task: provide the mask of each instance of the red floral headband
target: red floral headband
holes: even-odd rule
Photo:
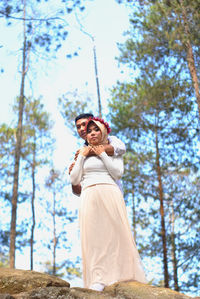
[[[86,126],[86,131],[87,129],[88,123],[93,120],[98,121],[104,125],[106,127],[108,135],[111,131],[111,127],[110,129],[109,124],[102,119],[97,117],[91,117],[89,118],[88,119]]]

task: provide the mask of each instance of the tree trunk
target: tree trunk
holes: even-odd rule
[[[135,204],[134,191],[132,194],[132,225],[133,229],[134,239],[136,242],[136,217]]]
[[[34,204],[35,198],[35,175],[36,157],[36,145],[35,136],[34,136],[33,153],[32,170],[32,196],[31,200],[32,216],[32,225],[31,230],[30,247],[30,269],[33,270],[33,251],[34,239],[35,221],[35,208]]]
[[[172,257],[173,271],[174,285],[174,289],[177,291],[179,291],[178,280],[177,261],[176,256],[176,252],[175,235],[174,228],[175,222],[174,211],[173,198],[171,201],[171,240],[172,248],[171,253]]]
[[[55,191],[53,191],[53,275],[56,275],[56,247],[57,243],[56,234],[56,221],[55,217],[56,213],[56,201],[55,197],[56,197]]]
[[[9,254],[10,262],[10,268],[15,268],[15,256],[16,230],[17,210],[18,192],[19,176],[20,158],[21,154],[22,132],[24,104],[24,88],[25,84],[26,66],[26,54],[27,48],[25,26],[25,20],[24,22],[24,40],[23,44],[22,65],[22,73],[21,82],[20,93],[19,106],[18,123],[16,135],[15,157],[14,160],[14,178],[13,182],[12,203],[11,225],[10,232],[10,250]],[[25,4],[24,6],[24,20],[25,18]]]
[[[164,204],[163,198],[163,194],[162,177],[160,163],[160,158],[158,142],[157,127],[155,132],[156,136],[156,169],[158,178],[159,188],[159,194],[160,206],[161,224],[161,232],[163,248],[163,256],[164,274],[164,284],[167,289],[169,286],[169,278],[168,269],[167,250],[166,234],[165,223]]]
[[[180,0],[180,3],[182,10],[184,25],[184,31],[186,36],[186,40],[185,44],[187,53],[187,58],[188,66],[191,76],[194,87],[196,99],[198,107],[199,117],[200,119],[200,94],[199,83],[196,69],[195,62],[192,45],[190,41],[190,32],[188,22],[186,9],[184,5],[183,0]]]
[[[100,91],[99,82],[98,71],[97,64],[96,49],[94,37],[92,37],[93,43],[93,47],[94,63],[95,73],[96,81],[97,91],[98,103],[99,117],[102,118],[102,111],[101,102]]]

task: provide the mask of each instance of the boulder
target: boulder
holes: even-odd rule
[[[54,276],[33,271],[0,268],[0,299],[82,299],[114,299],[112,298],[121,299],[191,299],[193,298],[167,288],[162,288],[140,283],[135,281],[123,282],[116,283],[110,286],[105,287],[104,292],[99,292],[83,288],[76,287],[70,288],[70,284],[66,281]],[[197,299],[200,297],[195,297]]]
[[[192,298],[188,296],[172,290],[168,288],[156,287],[151,285],[145,284],[140,283],[135,281],[130,281],[132,282],[124,282],[116,283],[112,285],[105,288],[104,291],[112,295],[116,298],[121,299],[121,298],[132,299],[187,299]]]
[[[70,287],[69,283],[55,276],[50,275],[38,272],[25,270],[13,269],[4,268],[0,268],[0,294],[11,294],[11,295],[29,291],[35,289],[39,287],[47,287],[51,286],[60,287]]]

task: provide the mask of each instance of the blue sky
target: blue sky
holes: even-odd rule
[[[29,83],[29,75],[26,82],[28,87],[26,94],[37,97],[42,96],[45,105],[45,109],[51,113],[51,117],[55,122],[54,134],[56,135],[58,152],[55,157],[58,167],[64,163],[58,161],[57,157],[63,157],[63,153],[67,150],[69,155],[73,152],[76,141],[64,125],[64,123],[57,108],[57,100],[62,94],[77,89],[78,93],[89,94],[94,100],[95,104],[97,103],[96,82],[94,70],[93,53],[93,44],[90,38],[80,31],[80,27],[74,15],[68,15],[67,19],[70,26],[69,35],[58,54],[58,58],[48,63],[43,60],[40,65],[36,62],[32,64],[33,72],[31,86]],[[95,39],[101,98],[103,107],[106,108],[106,101],[109,96],[109,90],[116,81],[125,79],[126,73],[122,73],[115,58],[119,53],[117,46],[117,42],[123,42],[126,38],[122,35],[128,28],[129,24],[128,17],[128,10],[125,6],[120,5],[114,0],[96,0],[87,2],[85,13],[77,14],[80,21],[84,25],[84,30],[93,35]],[[1,107],[0,112],[0,116],[1,122],[5,122],[9,124],[13,116],[11,107],[14,102],[14,98],[19,95],[20,83],[20,75],[19,70],[20,64],[19,60],[20,50],[20,34],[11,27],[7,27],[0,22],[0,29],[2,33],[2,39],[1,43],[3,46],[0,50],[0,66],[3,66],[5,71],[1,74],[0,87],[2,96],[0,100]],[[66,58],[66,54],[78,50],[79,56],[69,59]],[[62,141],[70,138],[72,147]]]

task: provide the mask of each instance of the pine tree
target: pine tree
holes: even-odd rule
[[[51,121],[48,113],[44,111],[44,107],[40,99],[36,100],[29,99],[25,101],[25,111],[23,143],[22,152],[22,157],[26,164],[25,167],[27,173],[31,170],[29,175],[31,176],[32,185],[31,196],[31,202],[32,220],[30,242],[30,269],[33,270],[33,266],[34,262],[33,257],[34,236],[35,226],[35,204],[37,185],[37,175],[38,169],[47,164],[49,161],[48,157],[52,151],[53,147],[53,139],[50,131],[53,125]],[[46,155],[48,151],[49,155]]]

